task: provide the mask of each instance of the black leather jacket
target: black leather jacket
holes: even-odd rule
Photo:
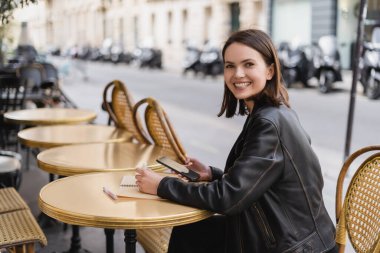
[[[182,204],[192,206],[226,215],[227,219],[226,236],[227,240],[225,253],[241,252],[252,253],[303,252],[325,252],[334,247],[335,228],[325,208],[322,196],[323,179],[319,162],[310,145],[310,139],[300,124],[295,112],[285,106],[275,107],[266,105],[255,109],[248,117],[243,129],[228,157],[224,173],[212,167],[213,175],[213,181],[204,184],[194,183],[186,183],[180,180],[166,177],[161,182],[158,188],[158,195]]]

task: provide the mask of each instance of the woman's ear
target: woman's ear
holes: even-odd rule
[[[267,69],[267,74],[266,78],[267,80],[271,80],[273,78],[274,72],[274,64],[272,63]]]

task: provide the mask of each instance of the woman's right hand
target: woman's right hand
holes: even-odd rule
[[[185,165],[187,168],[192,170],[200,175],[200,177],[198,181],[211,181],[212,177],[212,173],[210,167],[205,165],[196,159],[195,158],[187,157],[186,156]]]

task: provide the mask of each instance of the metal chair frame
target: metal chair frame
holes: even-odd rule
[[[0,145],[6,150],[11,143],[10,138],[15,131],[15,145],[17,145],[17,140],[16,135],[20,128],[19,125],[9,124],[4,121],[3,115],[7,112],[22,109],[24,108],[25,97],[26,93],[26,81],[21,79],[14,76],[1,76],[0,79]]]

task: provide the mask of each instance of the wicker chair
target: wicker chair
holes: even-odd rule
[[[152,98],[146,98],[136,103],[133,110],[134,120],[136,120],[137,112],[143,105],[146,105],[145,112],[145,119],[146,127],[153,142],[156,145],[175,152],[178,161],[183,163],[185,162],[186,154],[184,149],[176,135],[172,126],[165,112],[158,102]],[[171,235],[172,227],[156,229],[141,229],[137,230],[137,239],[147,252],[152,253],[165,253],[168,249],[169,240]]]
[[[39,242],[43,246],[47,245],[47,241],[46,237],[37,223],[34,217],[29,209],[24,209],[0,214],[0,248],[6,248],[10,252],[22,252],[35,253],[35,243]]]
[[[22,174],[21,169],[22,159],[20,154],[15,152],[11,151],[0,150],[0,186],[3,187],[13,187],[18,190],[21,184],[22,178]]]
[[[336,203],[337,233],[336,240],[339,246],[339,252],[344,252],[346,241],[346,232],[355,251],[359,253],[380,252],[380,152],[375,153],[372,151],[380,151],[380,146],[368,146],[357,151],[348,157],[341,170],[338,178],[336,194]],[[347,177],[346,175],[348,170],[354,161],[357,162],[357,158],[364,154],[366,159],[360,165],[351,179],[347,188],[343,204],[342,203],[343,189],[344,181]]]
[[[135,121],[133,118],[133,109],[134,103],[126,87],[120,80],[115,80],[106,85],[103,94],[103,103],[102,105],[109,114],[109,125],[112,120],[117,127],[125,129],[133,134],[135,138],[138,142],[148,144],[150,143],[145,136],[146,136],[145,131],[141,127],[141,122],[140,118],[136,116]],[[110,103],[107,97],[112,88],[111,99]]]
[[[16,190],[16,189],[12,187],[8,187],[6,188],[1,188],[0,191],[0,214],[1,214],[14,211],[21,210],[29,209],[28,205],[25,202]]]
[[[44,247],[47,243],[47,239],[43,232],[37,223],[28,206],[19,194],[13,187],[0,189],[0,249],[5,248],[9,252],[22,252],[35,253],[35,243],[39,242]]]
[[[145,119],[146,127],[152,140],[145,139],[145,142],[151,143],[152,141],[156,145],[175,152],[178,161],[184,163],[186,158],[186,153],[175,132],[164,110],[156,100],[152,98],[145,98],[140,101],[134,106],[133,111],[133,118],[136,123],[137,121],[137,113],[140,107],[146,104],[145,113]]]

